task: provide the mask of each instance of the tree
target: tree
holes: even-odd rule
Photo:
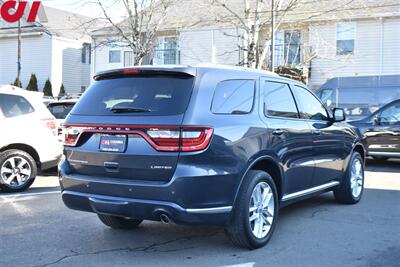
[[[45,83],[45,85],[43,91],[44,95],[47,96],[51,96],[51,97],[53,96],[52,89],[52,85],[49,79],[47,79]]]
[[[17,87],[22,88],[22,84],[20,80],[17,78],[16,78],[14,82],[13,81],[12,85]]]
[[[241,34],[238,36],[241,41],[239,48],[243,53],[243,60],[238,64],[247,67],[261,69],[265,63],[269,51],[273,59],[273,50],[270,52],[271,41],[273,41],[277,26],[274,22],[278,19],[276,10],[280,11],[279,15],[282,17],[289,11],[294,9],[299,4],[300,0],[278,0],[274,1],[258,0],[244,0],[243,9],[234,9],[227,0],[212,0],[214,5],[221,7],[226,11],[217,15],[219,21],[229,21],[237,28],[241,29]],[[265,29],[270,26],[268,37],[264,40],[261,39],[263,29]]]
[[[36,75],[33,73],[32,72],[27,88],[25,88],[29,91],[36,91],[37,93],[38,89],[38,83]]]
[[[63,83],[60,88],[59,95],[60,96],[64,96],[66,92],[65,93],[65,88]]]
[[[126,14],[126,19],[120,23],[115,22],[114,20],[108,12],[103,0],[98,0],[96,2],[102,11],[105,19],[110,25],[109,30],[117,37],[105,42],[106,45],[123,46],[128,47],[132,50],[134,55],[133,60],[134,65],[141,65],[144,58],[153,52],[157,45],[155,37],[167,14],[169,6],[168,0],[122,0],[123,5],[122,6]]]
[[[212,0],[214,7],[220,7],[214,15],[218,21],[222,21],[230,24],[238,29],[240,42],[238,45],[241,52],[243,52],[243,58],[239,65],[259,69],[268,67],[273,71],[279,66],[283,65],[291,69],[290,73],[297,73],[297,70],[308,64],[317,55],[308,47],[301,47],[305,55],[302,62],[295,66],[288,64],[287,60],[273,64],[275,57],[274,53],[277,46],[274,42],[276,32],[283,29],[288,30],[298,30],[300,26],[307,28],[311,21],[326,20],[329,16],[329,19],[341,21],[345,21],[354,16],[354,10],[362,10],[366,9],[368,1],[362,0],[353,0],[337,1],[331,0],[327,1],[321,0]],[[290,47],[283,45],[283,54],[291,53]],[[376,7],[381,6],[377,3]],[[291,40],[291,36],[287,39]]]

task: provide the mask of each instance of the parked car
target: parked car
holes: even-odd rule
[[[4,86],[0,88],[0,190],[8,192],[14,192],[26,190],[35,180],[38,168],[44,170],[57,166],[60,157],[62,153],[62,148],[56,137],[56,122],[54,118],[42,102],[43,93],[31,92],[11,86]]]
[[[51,103],[55,102],[56,100],[52,97],[44,96],[42,99],[43,104],[46,106],[47,106]]]
[[[368,155],[378,159],[385,160],[389,158],[400,158],[400,99],[388,104],[366,118],[362,120],[352,122],[350,123],[359,128],[366,140],[366,146]]]
[[[293,202],[333,190],[337,201],[343,203],[354,204],[360,201],[363,191],[365,153],[361,135],[357,129],[345,123],[343,110],[335,109],[332,116],[316,96],[299,83],[268,72],[228,67],[153,67],[130,68],[101,72],[95,76],[95,82],[85,93],[67,118],[64,127],[64,158],[59,167],[62,198],[68,208],[96,213],[104,224],[113,228],[135,228],[144,220],[161,221],[165,223],[174,222],[178,224],[212,224],[225,226],[227,234],[236,245],[252,249],[264,246],[269,240],[275,228],[279,209]]]
[[[322,86],[316,93],[327,107],[332,109],[339,107],[345,110],[348,120],[360,120],[369,116],[383,106],[397,99],[400,99],[400,75],[388,75],[384,76],[367,76],[345,77],[338,77],[330,80]]]
[[[54,117],[56,118],[57,122],[57,132],[59,140],[62,141],[62,126],[64,122],[65,119],[70,112],[74,106],[79,100],[78,98],[72,98],[74,99],[69,99],[56,101],[51,103],[47,105],[47,107]]]

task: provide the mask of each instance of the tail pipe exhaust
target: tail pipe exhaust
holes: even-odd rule
[[[167,217],[169,216],[165,214],[161,214],[160,217],[160,221],[164,224],[170,224],[171,221],[169,217]]]

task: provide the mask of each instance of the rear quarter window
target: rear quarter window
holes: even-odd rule
[[[27,114],[32,113],[35,111],[31,104],[23,97],[21,96],[4,94],[0,94],[0,109],[1,109],[4,116],[8,118],[15,117]]]
[[[84,94],[72,110],[70,114],[79,115],[90,115],[101,116],[114,115],[118,116],[151,115],[163,116],[164,115],[176,115],[184,113],[187,108],[193,88],[194,77],[190,76],[145,76],[143,77],[122,77],[106,79],[95,82]],[[136,110],[136,112],[114,112],[117,110]]]
[[[212,103],[211,111],[215,114],[245,114],[250,113],[253,107],[255,94],[255,80],[227,80],[219,83],[216,87]]]

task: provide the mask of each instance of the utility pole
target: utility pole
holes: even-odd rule
[[[20,88],[21,83],[20,79],[21,73],[21,22],[22,21],[18,20],[18,30],[17,37],[18,41],[17,54],[17,80],[19,84],[16,86],[19,86]]]
[[[271,54],[270,52],[271,71],[274,72],[275,60],[275,1],[273,0],[271,0],[271,39]]]

